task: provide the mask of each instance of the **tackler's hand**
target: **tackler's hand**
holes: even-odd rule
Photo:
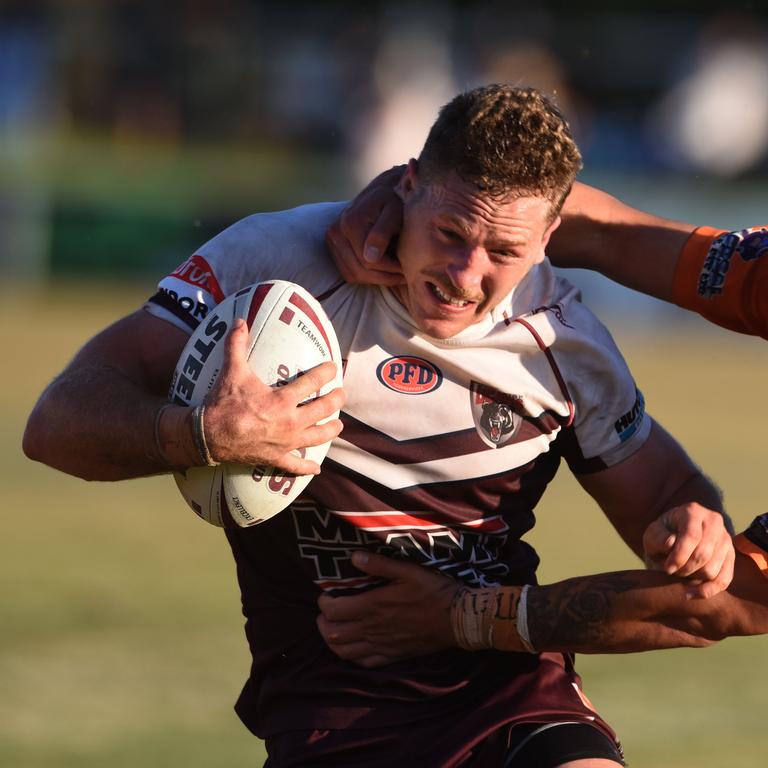
[[[233,462],[252,466],[269,465],[297,475],[318,474],[320,469],[316,462],[303,459],[297,454],[304,448],[322,444],[336,437],[343,429],[339,418],[324,421],[341,409],[346,396],[341,388],[304,402],[334,378],[337,365],[328,361],[311,369],[290,383],[280,387],[270,387],[258,378],[249,367],[246,353],[248,330],[245,321],[237,320],[229,334],[222,371],[206,399],[205,421],[207,442],[213,458],[221,462]]]
[[[318,603],[321,612],[317,620],[319,631],[331,650],[341,658],[367,668],[379,667],[399,660],[438,651],[455,645],[450,616],[452,600],[459,586],[453,579],[421,566],[366,552],[354,552],[353,564],[365,573],[386,579],[387,583],[358,595],[346,597],[320,596]]]
[[[697,503],[691,502],[667,510],[656,520],[649,525],[644,534],[643,541],[647,564],[652,568],[664,571],[669,574],[687,578],[692,582],[688,593],[690,597],[709,598],[728,588],[733,577],[735,554],[727,519],[722,513],[708,509]]]
[[[402,202],[395,190],[406,166],[397,166],[376,177],[347,207],[326,232],[326,243],[339,271],[348,283],[375,284],[389,286],[401,285],[404,281],[399,261],[391,254],[390,246],[400,231],[402,224]]]

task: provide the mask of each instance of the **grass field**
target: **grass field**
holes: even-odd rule
[[[114,484],[87,484],[27,461],[19,451],[25,417],[41,390],[88,336],[141,301],[151,287],[134,285],[119,290],[97,286],[32,292],[5,286],[0,293],[2,346],[9,350],[0,387],[3,532],[0,565],[0,765],[16,768],[219,766],[259,766],[264,761],[261,746],[240,725],[231,709],[248,666],[233,565],[221,534],[200,522],[185,508],[168,477]],[[742,768],[765,765],[768,731],[764,726],[767,641],[763,638],[729,640],[713,648],[616,657],[582,657],[580,665],[588,695],[621,734],[632,768]],[[764,343],[712,329],[701,323],[681,333],[617,334],[653,413],[688,446],[692,454],[722,485],[733,517],[741,527],[766,508],[768,497],[760,474],[767,469],[763,439],[768,360]],[[635,565],[598,513],[564,470],[539,508],[539,525],[532,540],[543,554],[542,580]]]

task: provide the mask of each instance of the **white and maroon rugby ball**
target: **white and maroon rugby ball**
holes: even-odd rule
[[[251,369],[260,379],[273,387],[293,381],[300,374],[325,361],[337,363],[336,377],[319,391],[321,395],[342,384],[342,363],[337,337],[330,321],[318,301],[299,285],[284,281],[269,281],[247,287],[226,298],[202,321],[185,346],[174,372],[169,395],[170,401],[187,406],[200,404],[215,382],[223,364],[226,337],[236,318],[243,318],[249,326],[248,361]],[[263,522],[281,511],[303,491],[314,475],[296,476],[271,467],[250,467],[232,464],[223,464],[216,467],[192,467],[174,474],[177,485],[188,504],[204,520],[221,527],[247,527]],[[321,463],[330,447],[330,443],[302,449],[304,457]]]

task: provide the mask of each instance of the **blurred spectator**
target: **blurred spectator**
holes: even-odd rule
[[[673,165],[719,176],[734,176],[752,171],[765,156],[768,145],[768,37],[765,28],[752,19],[742,24],[715,21],[706,30],[699,43],[695,62],[691,70],[666,93],[651,117],[651,126],[660,140],[660,147],[666,150]]]
[[[17,3],[15,7],[5,8],[0,19],[0,134],[20,133],[37,129],[44,124],[47,116],[47,99],[49,87],[50,48],[44,16],[39,9],[26,7],[23,3]]]
[[[359,150],[356,171],[359,182],[365,183],[384,169],[406,161],[419,153],[438,109],[453,97],[457,89],[452,76],[452,64],[449,46],[450,14],[438,6],[428,6],[422,9],[401,4],[382,12],[380,43],[375,55],[374,90],[378,101],[358,123]]]

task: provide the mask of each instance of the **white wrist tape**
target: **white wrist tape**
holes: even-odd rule
[[[521,642],[526,651],[530,653],[537,653],[531,642],[528,625],[527,598],[530,585],[524,585],[521,592],[517,609],[516,625],[518,634]]]
[[[492,625],[489,615],[495,610],[497,589],[489,590],[478,595],[468,588],[461,588],[456,597],[451,609],[451,622],[454,636],[459,647],[470,651],[492,649]]]

